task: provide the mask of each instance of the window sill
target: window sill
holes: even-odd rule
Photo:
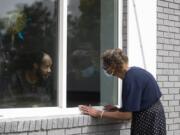
[[[24,108],[8,109],[0,109],[0,120],[5,119],[21,118],[38,117],[47,117],[63,115],[80,115],[81,113],[77,107],[75,108],[70,108],[64,109],[56,107],[43,107],[41,108]]]
[[[28,118],[33,118],[46,117],[63,116],[68,116],[77,115],[81,115],[81,113],[79,109],[77,108],[79,107],[69,108],[64,109],[57,107],[42,107],[40,108],[18,108],[4,109],[0,109],[0,120],[7,119],[11,119]],[[102,109],[102,106],[98,106],[94,108],[101,109]]]

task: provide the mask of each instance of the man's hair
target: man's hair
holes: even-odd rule
[[[103,63],[103,67],[106,71],[109,67],[113,67],[112,66],[117,69],[121,70],[124,63],[128,63],[128,57],[124,54],[122,50],[118,48],[114,48],[116,49],[109,49],[104,52],[102,56]]]
[[[33,64],[35,64],[35,63],[39,65],[41,65],[42,61],[43,58],[45,54],[49,54],[44,51],[24,51],[20,53],[19,52],[19,56],[16,64],[18,65],[19,69],[24,70],[32,70],[33,68]]]

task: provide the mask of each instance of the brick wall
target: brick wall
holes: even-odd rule
[[[163,94],[162,99],[166,114],[167,130],[167,134],[170,135],[180,135],[180,0],[158,0],[157,5],[157,59],[157,79],[160,87]]]
[[[123,50],[127,55],[127,3],[128,1],[127,0],[123,0],[123,24],[122,22],[123,26],[122,31],[123,37],[121,38],[123,38],[122,42],[123,46]]]
[[[130,126],[130,122],[126,121],[111,121],[102,119],[98,119],[92,118],[88,116],[79,115],[77,116],[58,116],[49,118],[35,118],[27,119],[15,120],[11,120],[1,121],[0,124],[0,134],[3,135],[121,135],[128,135],[129,133]]]

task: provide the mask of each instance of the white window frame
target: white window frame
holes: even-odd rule
[[[68,3],[67,5],[67,0],[59,0],[58,5],[61,8],[58,8],[59,15],[58,16],[58,24],[59,22],[58,29],[58,51],[59,53],[58,58],[59,56],[58,63],[58,95],[58,103],[57,107],[49,107],[29,108],[14,108],[0,109],[0,119],[18,118],[31,117],[55,116],[60,115],[72,115],[81,114],[81,113],[77,107],[70,108],[66,108],[66,101],[67,93],[66,95],[67,85],[66,87],[67,81],[67,9]],[[118,18],[117,16],[118,22],[118,47],[122,49],[122,23],[123,5],[123,1],[118,1]],[[121,106],[121,97],[122,83],[120,79],[118,79],[118,105],[116,106]],[[102,106],[97,106],[95,107],[102,110]]]

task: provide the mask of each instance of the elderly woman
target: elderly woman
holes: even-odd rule
[[[128,67],[128,57],[124,54],[123,54],[122,50],[117,48],[118,49],[109,49],[104,52],[102,57],[104,70],[109,74],[117,77],[123,80],[122,97],[122,108],[115,111],[110,111],[110,109],[105,108],[105,111],[98,110],[94,108],[84,105],[79,106],[80,110],[85,114],[98,118],[102,118],[117,119],[125,120],[132,119],[131,128],[131,135],[166,135],[166,126],[164,110],[160,100],[161,94],[160,90],[156,81],[152,75],[144,69],[137,67]]]

